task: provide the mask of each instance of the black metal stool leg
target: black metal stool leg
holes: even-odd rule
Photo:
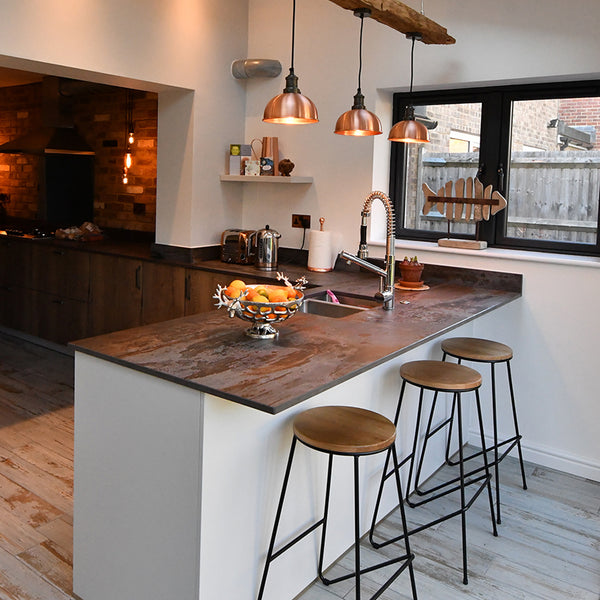
[[[497,523],[501,524],[500,486],[499,473],[498,441],[497,407],[495,369],[495,363],[491,362],[491,367],[492,404],[493,420],[494,452],[494,473],[496,493],[496,499]],[[484,450],[485,446],[481,448]]]
[[[267,554],[264,568],[258,595],[258,600],[261,600],[263,595],[269,567],[271,563],[278,554],[273,553],[278,528],[283,506],[286,491],[290,475],[297,438],[294,435],[291,445],[279,501],[272,533]]]
[[[399,471],[400,469],[395,444],[390,449],[393,459],[395,477],[398,496],[402,527],[402,530],[404,535],[405,549],[408,559],[408,566],[413,600],[417,600],[416,584],[413,565],[414,555],[411,551],[410,547],[408,529],[406,517],[401,484]]]
[[[510,362],[509,359],[506,364],[512,408],[515,433],[522,477],[523,489],[526,491],[527,487],[524,464],[521,445],[521,435],[519,429],[517,417],[516,407]]]
[[[487,480],[487,485],[491,519],[493,528],[493,534],[496,538],[498,535],[494,510],[493,497],[491,487],[491,475],[489,469],[489,465],[487,457],[487,451],[485,443],[485,437],[481,404],[479,390],[475,390],[477,411],[480,436],[480,442],[482,445],[482,454],[484,465],[484,470]]]
[[[405,495],[406,501],[410,506],[413,506],[409,498],[413,477],[414,464],[415,460],[418,443],[418,434],[420,430],[424,392],[423,388],[420,388],[418,409],[416,419],[415,432],[411,454],[410,453],[411,459],[409,465],[409,472],[407,482],[407,486]]]
[[[369,540],[372,546],[376,549],[380,547],[374,540],[374,531],[379,511],[381,499],[385,482],[388,477],[393,474],[393,471],[388,472],[388,468],[390,455],[390,449],[386,453],[386,457],[382,474],[381,480],[376,499],[372,521],[369,533]],[[394,425],[397,427],[405,389],[406,387],[406,381],[402,380],[401,388],[394,418]]]
[[[355,595],[355,600],[360,600],[361,595],[360,582],[360,576],[361,572],[360,563],[360,513],[359,490],[359,469],[358,458],[356,455],[353,460],[354,464],[354,514],[355,554],[355,584],[356,588]]]
[[[326,535],[328,518],[331,483],[332,468],[333,462],[333,454],[329,454],[325,499],[322,523],[321,541],[320,548],[318,566],[318,576],[325,585],[329,585],[330,581],[325,578],[323,574],[323,561]]]
[[[457,393],[454,395],[457,402],[458,435],[459,441],[459,462],[460,484],[461,521],[462,551],[463,557],[463,583],[468,585],[467,556],[467,542],[466,519],[466,505],[464,472],[463,449],[462,420],[462,409],[461,394]]]

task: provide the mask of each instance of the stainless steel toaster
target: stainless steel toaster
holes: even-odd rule
[[[223,232],[221,238],[221,259],[223,262],[240,264],[253,264],[255,260],[255,255],[254,230],[228,229]]]

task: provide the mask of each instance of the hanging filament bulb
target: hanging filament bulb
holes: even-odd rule
[[[124,156],[124,164],[122,174],[122,180],[123,184],[128,184],[128,171],[131,167],[133,162],[131,146],[135,140],[134,135],[133,112],[133,105],[131,91],[127,89],[126,96],[126,133],[127,131],[126,140],[126,152]]]

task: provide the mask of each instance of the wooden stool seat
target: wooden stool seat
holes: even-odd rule
[[[396,428],[390,420],[380,414],[364,409],[345,406],[325,406],[306,410],[295,418],[293,425],[294,433],[301,442],[317,450],[339,454],[361,455],[379,452],[386,449],[394,443],[396,434]]]
[[[502,343],[480,338],[458,337],[445,339],[440,346],[444,352],[454,357],[479,362],[500,362],[512,359],[513,355],[513,351],[509,346]]]
[[[401,366],[400,373],[403,379],[417,386],[443,391],[453,391],[458,392],[474,390],[481,385],[482,379],[479,372],[463,365],[432,360],[410,361]]]

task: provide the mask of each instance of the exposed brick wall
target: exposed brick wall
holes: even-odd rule
[[[557,99],[545,99],[530,101],[519,101],[513,104],[512,151],[520,151],[534,148],[538,150],[551,151],[558,151],[557,134],[555,128],[548,128],[549,122],[557,117],[561,101]]]
[[[128,183],[123,185],[122,178],[127,131],[126,112],[126,90],[112,90],[105,93],[81,97],[74,105],[74,116],[77,127],[96,152],[95,163],[95,182],[94,219],[98,226],[143,231],[155,231],[156,205],[156,180],[157,94],[138,92],[132,94],[135,140],[132,146],[133,162],[128,174]],[[117,146],[104,145],[116,140]]]
[[[440,105],[430,105],[426,107],[426,114],[429,118],[438,122],[437,128],[430,130],[430,144],[427,148],[427,152],[444,152],[448,151],[448,142],[451,131],[456,131],[479,136],[480,132],[481,103],[462,103],[464,104]],[[417,113],[424,111],[420,108]]]
[[[600,98],[594,97],[590,98],[579,98],[561,99],[558,117],[570,126],[579,126],[583,125],[590,126],[594,126],[596,130],[596,142],[593,149],[600,150]]]
[[[155,232],[156,201],[157,94],[134,92],[132,96],[135,141],[132,146],[133,164],[129,171],[128,185],[122,183],[122,172],[126,141],[126,93],[124,89],[108,88],[105,92],[75,96],[73,103],[73,118],[79,132],[96,153],[95,164],[94,222],[103,227],[150,232]],[[0,193],[9,194],[10,198],[6,211],[9,216],[30,219],[36,219],[39,201],[40,157],[0,154]],[[0,89],[0,144],[30,131],[41,123],[41,83]]]
[[[6,194],[9,198],[4,207],[7,214],[12,217],[27,219],[35,219],[37,215],[39,196],[39,188],[41,172],[40,167],[40,158],[36,156],[5,154],[0,154],[0,193]],[[18,86],[0,89],[0,144],[7,142],[30,131],[33,127],[41,125],[41,84]]]

